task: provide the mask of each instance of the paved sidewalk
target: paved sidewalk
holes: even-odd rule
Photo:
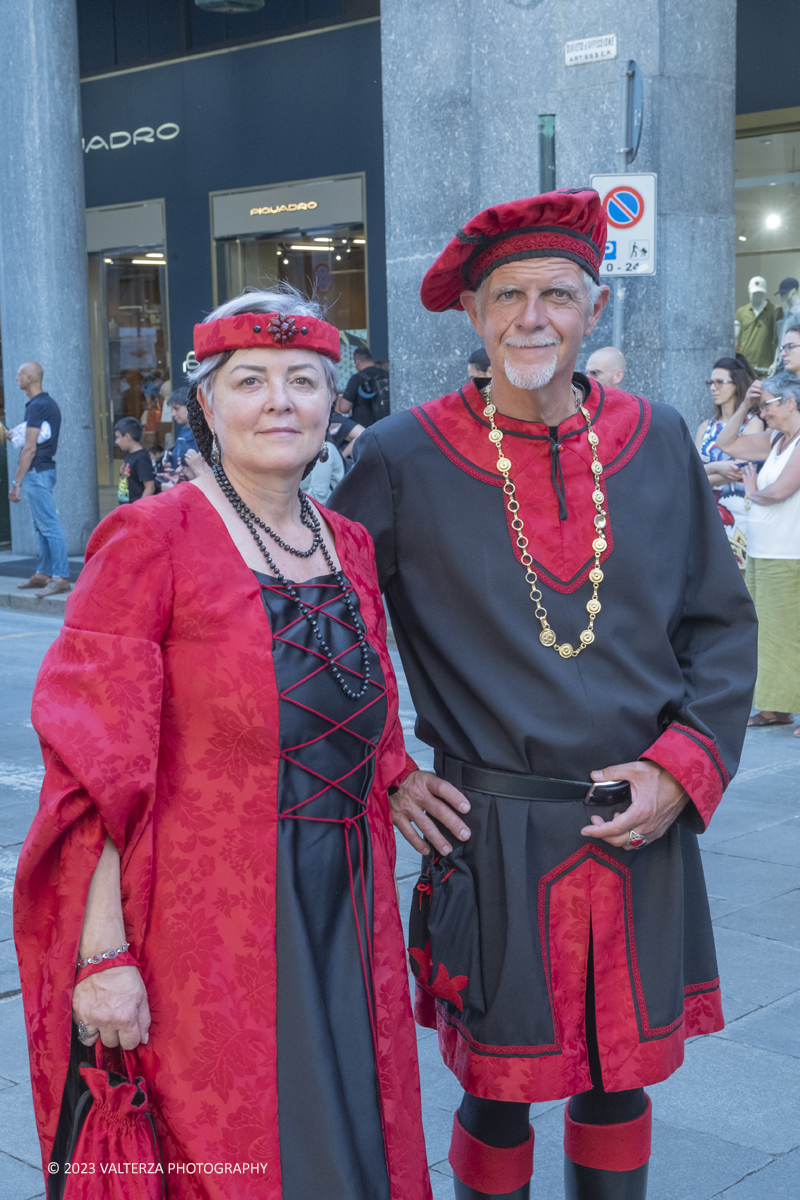
[[[651,1089],[655,1116],[650,1200],[796,1200],[800,1193],[800,835],[800,743],[787,728],[749,732],[742,767],[702,843],[714,919],[728,1028],[723,1033],[689,1043],[684,1067],[669,1080]],[[11,935],[11,890],[18,851],[36,808],[42,769],[37,740],[29,719],[30,695],[41,658],[60,628],[59,619],[0,608],[0,1138],[0,1200],[27,1200],[44,1195],[31,1103],[19,984]],[[460,1100],[460,1089],[439,1058],[434,1033],[418,1031],[426,1137],[436,1200],[453,1197],[447,1154],[453,1112]],[[535,1105],[531,1116],[537,1133],[533,1200],[555,1200],[564,1194],[561,1181],[562,1103]],[[398,878],[405,916],[420,862],[409,846],[398,843]],[[431,752],[413,738],[414,714],[407,691],[401,682],[401,715],[409,749],[421,766],[431,766]]]

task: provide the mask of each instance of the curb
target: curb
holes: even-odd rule
[[[17,595],[9,593],[0,593],[0,608],[57,617],[63,620],[65,612],[66,595],[62,598],[56,596],[39,599],[35,596]]]

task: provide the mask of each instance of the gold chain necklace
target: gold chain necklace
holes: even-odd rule
[[[592,548],[595,558],[594,567],[589,573],[589,579],[593,585],[592,598],[585,604],[589,615],[588,627],[580,634],[580,645],[575,649],[568,641],[557,645],[557,637],[548,622],[546,609],[542,605],[542,594],[538,586],[538,577],[533,568],[533,559],[527,549],[529,544],[519,512],[515,486],[510,477],[512,463],[502,451],[503,431],[497,428],[494,420],[496,409],[491,398],[491,384],[483,394],[486,404],[482,414],[489,419],[491,428],[488,436],[498,455],[496,467],[504,479],[503,490],[522,564],[526,571],[526,581],[530,588],[530,597],[536,607],[535,614],[541,625],[540,641],[544,646],[553,648],[564,659],[575,657],[596,639],[593,630],[595,618],[602,608],[598,598],[598,587],[604,577],[599,558],[608,546],[603,534],[607,521],[607,514],[603,507],[605,499],[600,487],[603,468],[597,453],[599,438],[593,430],[589,412],[579,400],[575,386],[576,408],[586,420],[588,439],[592,455],[591,471],[593,476],[592,499],[597,510],[593,520],[595,532]]]

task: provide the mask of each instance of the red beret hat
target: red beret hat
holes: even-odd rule
[[[467,222],[445,248],[425,274],[421,288],[422,303],[429,310],[463,309],[458,297],[466,290],[475,290],[494,269],[508,262],[540,257],[560,257],[575,261],[599,283],[599,269],[605,250],[607,219],[598,193],[590,189],[572,189],[553,192],[489,207]]]
[[[206,358],[222,352],[259,346],[278,347],[307,348],[329,357],[335,362],[340,361],[340,335],[336,328],[324,320],[298,315],[284,315],[275,313],[244,313],[194,325],[194,353],[199,363]]]

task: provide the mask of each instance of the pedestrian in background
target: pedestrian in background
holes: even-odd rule
[[[351,376],[342,395],[341,410],[350,416],[357,423],[367,428],[390,413],[389,375],[387,370],[376,363],[367,347],[358,347],[353,354],[356,373]]]
[[[618,388],[626,372],[626,360],[621,351],[611,345],[594,351],[590,356],[586,365],[585,374],[591,379],[595,379],[603,388]]]
[[[10,502],[19,503],[23,488],[29,504],[33,521],[39,540],[39,554],[35,573],[27,582],[18,586],[22,589],[43,589],[36,593],[39,598],[71,591],[66,541],[58,517],[53,493],[56,481],[56,455],[62,416],[58,404],[42,387],[43,369],[37,361],[22,363],[15,380],[28,397],[25,409],[25,441],[21,451],[9,496]],[[39,441],[40,434],[46,434],[50,434]]]
[[[746,581],[754,601],[759,622],[758,643],[758,674],[753,702],[759,711],[749,718],[749,725],[757,727],[793,724],[793,713],[800,711],[800,623],[798,619],[798,597],[800,593],[800,453],[800,378],[786,373],[753,383],[746,396],[718,436],[717,444],[729,454],[748,461],[741,474],[749,507]],[[767,429],[762,433],[743,435],[738,432],[750,403],[757,400]],[[753,462],[765,463],[757,475]]]
[[[740,465],[717,445],[717,437],[728,421],[743,402],[748,389],[754,380],[754,374],[744,357],[718,359],[706,384],[710,389],[713,406],[713,413],[698,426],[695,442],[719,505],[730,514],[731,521],[724,520],[725,529],[738,565],[743,572],[746,565],[747,537],[747,516],[744,484]],[[745,418],[738,432],[743,436],[764,432],[765,425],[758,415],[758,403],[745,413]]]
[[[782,344],[780,348],[780,353],[784,370],[800,377],[800,325],[794,324],[784,330]]]
[[[485,349],[480,347],[472,353],[468,361],[468,376],[480,391],[489,384],[492,376],[492,369],[489,357]]]
[[[150,453],[141,445],[142,427],[138,419],[126,416],[115,424],[115,443],[125,456],[120,468],[118,491],[118,504],[131,503],[155,493],[155,472]]]

